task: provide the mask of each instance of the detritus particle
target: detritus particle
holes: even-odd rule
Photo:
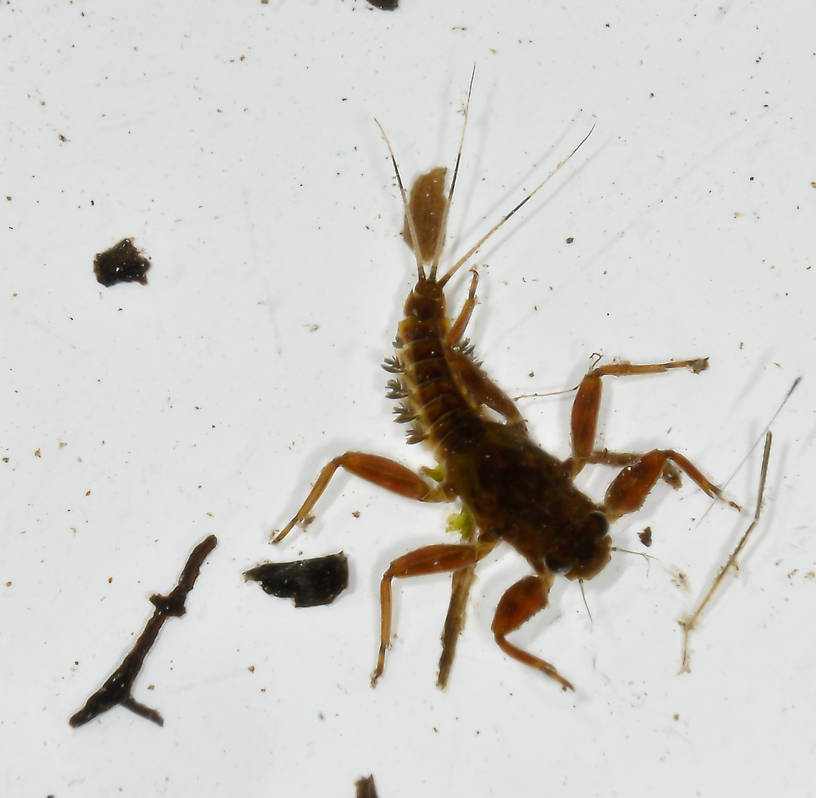
[[[131,239],[125,238],[109,249],[97,254],[94,260],[94,272],[99,283],[107,287],[120,282],[138,282],[143,285],[147,284],[146,272],[151,267],[151,263],[133,244]]]
[[[316,558],[282,563],[266,563],[244,572],[245,579],[259,582],[266,593],[284,598],[293,598],[296,607],[310,607],[330,604],[348,586],[348,563],[344,552]]]

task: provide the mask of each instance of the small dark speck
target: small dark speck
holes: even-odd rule
[[[58,137],[61,142],[68,142],[69,140],[64,134],[60,133],[59,132]]]
[[[651,546],[652,542],[652,531],[650,526],[648,526],[641,532],[637,534],[642,544],[647,547]]]
[[[319,720],[323,721],[325,720],[325,716],[323,712],[319,712],[317,717],[318,717]]]
[[[680,714],[676,713],[673,715],[673,719],[676,721],[678,721],[680,716],[678,715]]]
[[[360,511],[353,511],[352,514],[354,518],[359,518],[360,516]]]
[[[369,4],[378,8],[382,10],[395,10],[398,6],[398,0],[366,0]]]
[[[565,241],[568,244],[572,244],[574,241],[574,237],[570,236],[566,238]]]
[[[753,177],[752,175],[749,179],[749,181],[754,181],[755,179],[754,175]]]

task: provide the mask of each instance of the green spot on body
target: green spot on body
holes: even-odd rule
[[[450,515],[447,520],[447,531],[452,532],[458,532],[464,541],[468,541],[472,540],[475,526],[474,519],[467,509],[463,509],[461,512]]]
[[[428,468],[426,467],[422,469],[425,474],[429,477],[435,481],[440,483],[444,481],[445,476],[444,469],[441,465],[437,465],[436,467],[432,468]]]

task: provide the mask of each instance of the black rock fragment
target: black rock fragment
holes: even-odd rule
[[[245,572],[244,576],[246,580],[258,581],[266,593],[285,598],[293,598],[296,607],[310,607],[330,604],[348,586],[348,563],[344,552],[327,556],[284,563],[265,563]]]

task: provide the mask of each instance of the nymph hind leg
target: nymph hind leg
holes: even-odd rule
[[[377,665],[371,677],[371,686],[375,686],[377,680],[383,671],[386,651],[390,644],[391,635],[392,605],[391,583],[394,578],[404,578],[428,574],[471,568],[497,545],[492,542],[478,542],[474,544],[435,544],[418,549],[394,560],[384,574],[381,581],[381,634]]]
[[[304,503],[292,519],[273,539],[274,543],[281,542],[294,526],[308,517],[313,507],[326,488],[335,471],[340,468],[400,495],[420,501],[427,502],[449,501],[452,497],[443,485],[433,485],[414,472],[393,460],[375,455],[357,452],[348,452],[330,461],[321,471]]]
[[[568,463],[574,477],[587,463],[625,466],[623,470],[610,486],[607,492],[605,505],[608,517],[613,520],[621,515],[638,509],[657,480],[662,477],[676,488],[680,481],[679,469],[685,472],[705,493],[713,498],[726,501],[719,488],[706,478],[700,470],[683,455],[673,449],[655,450],[645,453],[623,453],[594,449],[597,422],[602,393],[602,376],[624,376],[664,372],[676,368],[687,368],[697,373],[707,368],[707,358],[647,365],[615,364],[592,369],[581,382],[572,408],[571,425],[573,454]],[[738,509],[738,505],[728,502]]]
[[[529,576],[512,585],[503,595],[496,610],[492,626],[495,639],[500,648],[509,656],[544,673],[561,684],[563,689],[575,690],[573,685],[558,673],[557,669],[551,664],[517,647],[506,640],[506,635],[517,629],[546,606],[550,589],[553,581],[553,574],[548,572],[534,576]]]

